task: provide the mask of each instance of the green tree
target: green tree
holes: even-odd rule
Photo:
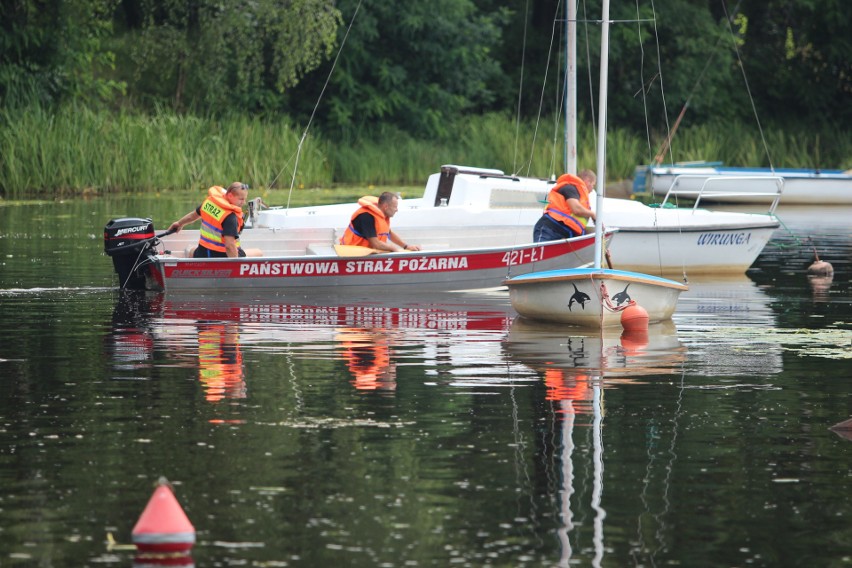
[[[489,107],[495,99],[494,84],[501,80],[500,67],[492,52],[500,37],[500,26],[508,17],[505,9],[482,14],[470,0],[363,0],[340,0],[339,5],[346,22],[352,22],[351,29],[345,24],[338,33],[339,42],[347,39],[332,74],[330,63],[320,67],[294,96],[292,108],[304,116],[312,112],[315,104],[319,100],[318,115],[327,128],[337,131],[355,132],[378,124],[391,125],[416,136],[448,133],[448,120],[467,112],[478,112]],[[320,94],[330,73],[330,84],[322,98]]]
[[[80,100],[91,103],[110,100],[115,94],[123,90],[124,85],[110,77],[114,64],[114,54],[103,46],[112,32],[112,16],[117,0],[67,0],[62,2],[38,0],[12,0],[0,3],[0,102],[7,104],[14,102],[27,102],[33,98],[48,102],[64,99]]]
[[[298,83],[303,75],[316,67],[333,52],[340,15],[332,0],[262,0],[231,2],[208,0],[185,2],[181,0],[127,0],[123,8],[127,32],[122,41],[132,47],[124,50],[130,60],[125,63],[135,71],[128,78],[138,99],[150,99],[159,104],[166,102],[178,109],[192,108],[212,112],[238,111],[263,112],[279,110],[288,90]]]
[[[669,114],[675,113],[689,99],[691,119],[700,121],[712,116],[733,116],[735,106],[729,103],[732,90],[743,83],[737,74],[731,35],[722,16],[711,11],[706,0],[657,0],[652,7],[650,2],[615,3],[611,8],[611,17],[615,22],[611,29],[610,60],[610,120],[617,125],[644,131],[646,118],[652,129],[664,130],[665,120],[662,94],[665,93]],[[474,0],[480,14],[500,14],[495,20],[495,44],[488,49],[489,66],[495,69],[484,82],[489,96],[488,101],[477,106],[477,110],[512,112],[519,110],[521,117],[552,116],[560,112],[564,103],[565,29],[565,0]],[[578,1],[578,101],[582,112],[591,117],[596,108],[599,62],[601,0]],[[419,51],[413,51],[412,78],[418,79],[425,63],[419,59]],[[391,9],[397,12],[404,11],[404,2]],[[415,36],[405,41],[424,41],[423,37]]]
[[[786,123],[790,123],[790,117],[797,117],[811,128],[815,124],[849,124],[852,120],[852,16],[848,0],[767,0],[763,2],[746,3],[744,10],[750,23],[743,50],[745,63],[756,96],[762,108],[772,116]]]
[[[704,0],[645,0],[613,3],[610,54],[610,121],[637,129],[643,128],[646,104],[651,128],[661,129],[664,123],[661,92],[665,93],[669,119],[673,120],[684,103],[690,103],[686,121],[692,124],[718,119],[754,120],[746,80],[756,102],[761,119],[786,119],[792,113],[806,121],[827,117],[849,117],[852,85],[852,13],[843,0],[768,0],[764,2],[708,2]],[[555,63],[555,54],[565,48],[560,44],[549,45],[552,35],[557,43],[562,41],[561,20],[556,34],[552,33],[553,21],[563,19],[564,2],[557,0],[509,0],[515,16],[496,51],[511,85],[519,85],[522,47],[525,41],[523,102],[528,111],[539,100],[544,76],[561,72],[562,59]],[[597,88],[600,0],[579,0],[578,94],[582,107],[589,108],[590,92]],[[545,112],[555,109],[561,98],[544,96]],[[510,90],[502,99],[506,108],[513,103]],[[480,5],[496,4],[498,0],[477,0]],[[545,69],[547,58],[555,68]]]
[[[701,122],[711,117],[733,117],[739,104],[732,104],[732,96],[736,99],[737,76],[733,46],[736,37],[731,35],[727,21],[712,12],[705,0],[657,0],[653,2],[619,3],[611,7],[610,16],[614,22],[611,28],[609,65],[609,122],[615,126],[626,127],[638,132],[648,127],[653,131],[665,132],[667,115],[671,123],[684,104],[689,104],[688,120]],[[592,92],[597,98],[600,44],[600,0],[582,1],[578,19],[584,19],[578,25],[578,98],[588,109]],[[742,111],[748,109],[747,100],[743,99]]]

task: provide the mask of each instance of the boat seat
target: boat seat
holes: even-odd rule
[[[306,252],[304,248],[294,249],[296,248],[277,248],[271,247],[262,249],[262,256],[267,258],[276,257],[299,257],[306,256]]]
[[[192,258],[194,252],[197,247],[193,244],[186,247],[181,253],[176,253],[172,252],[173,256],[187,258]],[[246,253],[247,257],[259,257],[264,256],[263,251],[259,248],[242,248]]]
[[[449,250],[451,247],[449,243],[434,243],[428,242],[426,243],[418,243],[421,247],[422,251],[442,251]]]
[[[307,246],[307,255],[326,256],[337,256],[333,245],[322,243],[312,243]]]

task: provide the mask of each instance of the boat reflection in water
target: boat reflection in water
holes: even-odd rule
[[[396,387],[396,364],[392,359],[388,330],[384,329],[348,327],[341,327],[338,331],[336,338],[340,345],[347,367],[353,378],[350,382],[356,389],[366,391],[387,392],[394,391]]]
[[[244,396],[251,398],[252,372],[257,372],[259,356],[270,353],[313,360],[336,358],[354,392],[392,397],[397,391],[397,366],[422,364],[427,381],[440,380],[447,388],[476,388],[518,384],[523,380],[535,385],[545,384],[544,396],[553,409],[550,423],[555,435],[546,438],[560,481],[552,496],[560,519],[556,531],[561,543],[562,566],[573,560],[604,556],[605,513],[603,500],[604,390],[609,385],[635,381],[640,377],[677,374],[687,354],[671,321],[650,326],[649,331],[631,335],[615,329],[589,331],[518,319],[505,292],[490,295],[450,295],[397,302],[390,298],[369,302],[337,304],[331,299],[305,299],[297,303],[278,299],[151,296],[146,328],[158,359],[167,352],[170,367],[177,360],[198,366],[206,400],[217,405]],[[594,516],[590,524],[574,522],[589,512]],[[507,363],[495,369],[495,362]]]
[[[238,322],[228,318],[222,318],[216,311],[200,310],[190,313],[174,314],[162,294],[127,290],[121,290],[117,300],[112,319],[112,333],[108,335],[109,343],[107,350],[113,366],[115,379],[136,379],[134,371],[155,366],[155,351],[166,351],[171,361],[169,366],[193,368],[197,367],[199,380],[203,388],[205,400],[215,403],[230,399],[245,399],[246,391]],[[163,322],[160,317],[171,318],[176,317]]]
[[[690,282],[690,290],[683,294],[672,323],[651,325],[646,336],[636,336],[616,330],[590,331],[518,319],[512,324],[503,347],[512,359],[539,371],[547,386],[546,397],[552,407],[547,440],[560,485],[554,496],[555,513],[561,521],[555,532],[561,544],[561,557],[553,565],[566,566],[576,563],[600,566],[608,548],[604,542],[607,514],[604,487],[604,462],[609,434],[624,435],[623,431],[607,429],[606,393],[618,387],[618,396],[626,396],[622,384],[661,381],[671,385],[671,398],[665,402],[674,410],[670,415],[659,415],[647,421],[648,464],[644,469],[643,513],[638,516],[635,558],[639,564],[646,557],[651,565],[661,542],[655,541],[654,527],[663,526],[670,507],[668,480],[677,460],[676,441],[684,420],[683,397],[693,389],[741,388],[743,383],[730,377],[747,377],[747,387],[773,388],[771,382],[761,378],[783,371],[783,346],[771,335],[777,327],[773,301],[766,289],[745,278]],[[624,420],[624,416],[612,411],[612,425]],[[665,471],[666,475],[656,475],[651,470]],[[651,467],[656,462],[664,463],[664,467]]]
[[[610,328],[594,330],[545,323],[518,318],[513,321],[504,346],[510,357],[538,371],[546,384],[546,399],[552,406],[553,453],[559,468],[558,477],[561,481],[555,505],[561,523],[556,535],[561,545],[561,554],[557,566],[567,566],[579,560],[593,558],[592,565],[600,566],[606,549],[604,542],[603,472],[605,411],[604,406],[604,392],[609,387],[637,381],[638,377],[664,376],[679,373],[686,360],[687,348],[679,341],[676,326],[670,321],[650,325],[648,329],[636,332]],[[586,518],[591,513],[593,522],[575,523],[575,516]]]
[[[300,298],[299,303],[277,297],[187,296],[123,291],[115,312],[140,315],[126,333],[114,326],[113,361],[126,360],[131,357],[141,364],[151,364],[154,351],[165,353],[171,367],[196,367],[206,401],[213,403],[245,398],[251,382],[246,361],[263,352],[310,360],[331,359],[342,361],[350,382],[357,391],[392,394],[397,388],[397,365],[400,358],[413,357],[437,363],[431,367],[447,374],[447,383],[455,385],[464,381],[465,373],[492,364],[514,316],[506,293],[447,294],[397,300],[392,297],[383,297],[380,301],[363,299],[353,303],[337,303],[329,296]],[[125,298],[131,298],[136,305],[128,311]]]
[[[783,369],[782,345],[771,336],[777,325],[777,316],[772,307],[772,299],[763,288],[744,275],[743,277],[690,282],[690,289],[681,296],[678,312],[674,315],[674,321],[678,328],[681,341],[688,347],[693,345],[700,348],[691,351],[690,361],[691,373],[702,375],[757,376],[780,373]]]
[[[219,402],[225,399],[239,399],[247,397],[244,376],[238,324],[234,322],[225,322],[198,320],[197,326],[199,379],[204,388],[206,401],[211,402]]]
[[[563,400],[555,394],[561,391],[572,392],[575,387],[569,384],[558,387],[557,377],[562,376],[585,382],[587,376],[593,375],[603,378],[621,378],[663,373],[669,373],[678,368],[686,359],[686,348],[680,343],[675,325],[670,321],[650,325],[647,331],[623,331],[619,328],[606,328],[601,331],[533,321],[518,317],[513,322],[504,346],[512,358],[544,373],[550,400]]]
[[[137,371],[152,366],[154,338],[147,319],[147,314],[152,310],[157,310],[162,298],[152,297],[143,292],[129,291],[120,293],[112,314],[111,327],[112,333],[105,335],[106,344],[105,349],[113,371],[112,378],[118,380],[132,380],[138,378]]]

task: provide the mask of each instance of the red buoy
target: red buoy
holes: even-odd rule
[[[647,327],[644,329],[638,329],[624,330],[621,336],[621,344],[627,354],[639,354],[649,345],[649,336]]]
[[[649,323],[649,315],[647,311],[637,304],[633,303],[622,311],[620,320],[622,326],[625,331],[632,331],[647,330]]]
[[[176,499],[167,480],[160,478],[158,485],[132,531],[132,539],[140,552],[151,552],[162,553],[185,552],[192,548],[195,542],[195,530],[185,513]]]

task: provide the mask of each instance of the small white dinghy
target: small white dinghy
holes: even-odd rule
[[[511,303],[521,316],[540,321],[555,322],[600,329],[621,324],[625,330],[647,329],[648,324],[670,319],[676,307],[680,293],[688,289],[686,285],[670,280],[641,273],[601,268],[604,245],[602,228],[604,216],[603,203],[605,186],[607,85],[609,34],[609,1],[603,1],[601,52],[597,166],[598,176],[597,204],[596,211],[594,268],[561,269],[533,272],[507,279],[504,283],[509,288]]]
[[[680,293],[688,289],[686,285],[667,279],[633,272],[599,268],[577,268],[536,272],[514,277],[506,281],[513,307],[522,316],[534,320],[563,323],[590,328],[602,328],[622,325],[626,328],[630,327],[632,318],[644,318],[646,314],[630,309],[639,306],[647,313],[647,324],[670,320],[676,306]]]

